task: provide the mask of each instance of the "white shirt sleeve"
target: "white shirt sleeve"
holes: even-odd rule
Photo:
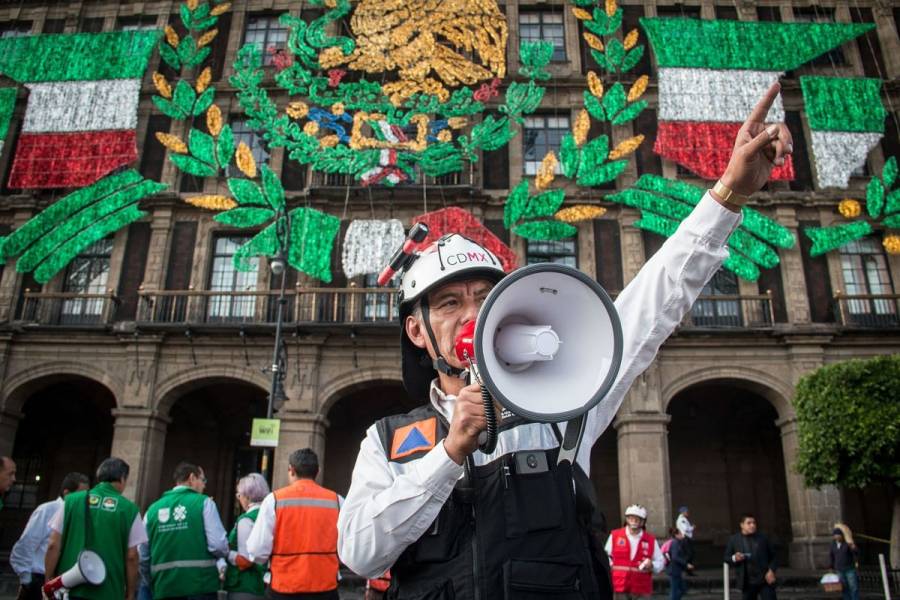
[[[203,506],[203,517],[204,527],[207,543],[207,547],[210,553],[217,557],[227,557],[229,549],[227,540],[227,536],[215,503],[212,498],[207,497]]]
[[[132,524],[128,538],[128,549],[141,546],[140,545],[148,543],[149,540],[144,522],[139,513],[137,514]]]
[[[30,583],[33,573],[44,573],[43,561],[50,533],[49,521],[62,503],[57,504],[56,500],[39,505],[32,513],[20,537],[11,550],[9,558],[10,565],[23,585]]]
[[[237,526],[237,553],[248,558],[247,541],[253,529],[254,522],[249,519],[242,519]]]
[[[442,441],[421,458],[413,462],[406,472],[396,477],[391,471],[385,451],[380,442],[376,428],[371,426],[362,442],[353,472],[350,489],[339,515],[338,524],[338,551],[341,561],[360,576],[375,579],[392,566],[403,550],[420,538],[433,523],[463,472],[463,466],[456,464],[447,454]]]
[[[51,530],[56,532],[61,535],[63,532],[63,528],[64,506],[59,508],[53,516],[50,521],[50,526]]]
[[[604,548],[609,560],[610,565],[612,565],[612,535],[608,535]]]
[[[652,560],[653,572],[658,574],[664,570],[665,564],[664,555],[663,555],[658,541],[654,541],[654,550]]]
[[[275,516],[275,499],[274,494],[270,493],[264,499],[260,506],[257,517],[246,543],[247,556],[250,560],[259,564],[265,564],[271,555],[273,543]]]
[[[635,278],[626,287],[615,302],[623,332],[623,355],[618,375],[609,393],[588,415],[583,438],[577,456],[577,461],[586,474],[590,475],[590,455],[593,445],[612,421],[633,381],[651,364],[659,348],[679,324],[709,280],[728,256],[727,240],[741,221],[741,214],[730,211],[717,202],[707,192],[698,204],[656,254],[643,267]]]

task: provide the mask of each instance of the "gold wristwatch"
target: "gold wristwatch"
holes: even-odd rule
[[[748,200],[749,196],[738,194],[720,181],[719,179],[714,186],[712,191],[722,202],[733,206],[740,207],[744,205]]]

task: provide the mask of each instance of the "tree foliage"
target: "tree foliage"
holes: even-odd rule
[[[798,385],[794,403],[798,417],[800,450],[796,466],[809,486],[832,484],[844,487],[860,488],[872,483],[887,483],[900,487],[900,355],[881,356],[866,360],[854,360],[825,366],[804,377]]]

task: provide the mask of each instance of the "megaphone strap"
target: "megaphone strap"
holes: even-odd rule
[[[464,369],[459,369],[452,366],[448,363],[441,353],[430,323],[430,316],[429,305],[427,299],[427,295],[423,295],[420,302],[423,320],[426,332],[437,356],[433,363],[434,368],[439,372],[452,376],[459,377],[464,371]]]

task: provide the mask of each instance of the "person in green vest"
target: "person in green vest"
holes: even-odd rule
[[[215,600],[219,587],[219,576],[215,559],[228,557],[229,548],[226,534],[214,501],[203,493],[206,486],[206,478],[202,468],[192,463],[182,462],[174,469],[173,478],[176,485],[148,508],[145,518],[149,539],[149,556],[141,556],[142,561],[149,561],[153,600],[172,598],[190,600]]]
[[[0,496],[5,495],[16,482],[16,464],[10,457],[4,456],[0,456]],[[2,497],[0,497],[0,509],[3,509],[3,504]]]
[[[257,564],[250,560],[247,548],[247,542],[258,514],[260,504],[269,492],[269,487],[264,477],[258,473],[252,473],[238,480],[236,495],[243,512],[237,519],[228,537],[230,550],[224,575],[224,581],[229,600],[261,600],[265,593],[265,585],[263,579],[266,570],[264,565]]]
[[[90,490],[73,492],[67,495],[63,506],[50,521],[51,533],[45,560],[45,571],[47,582],[76,564],[80,552],[85,549],[93,550],[102,558],[106,569],[106,577],[102,584],[96,586],[85,584],[77,586],[69,591],[69,599],[100,600],[134,600],[138,573],[138,546],[147,541],[147,534],[137,506],[122,495],[131,467],[123,460],[112,456],[101,463],[96,473],[97,485]]]

